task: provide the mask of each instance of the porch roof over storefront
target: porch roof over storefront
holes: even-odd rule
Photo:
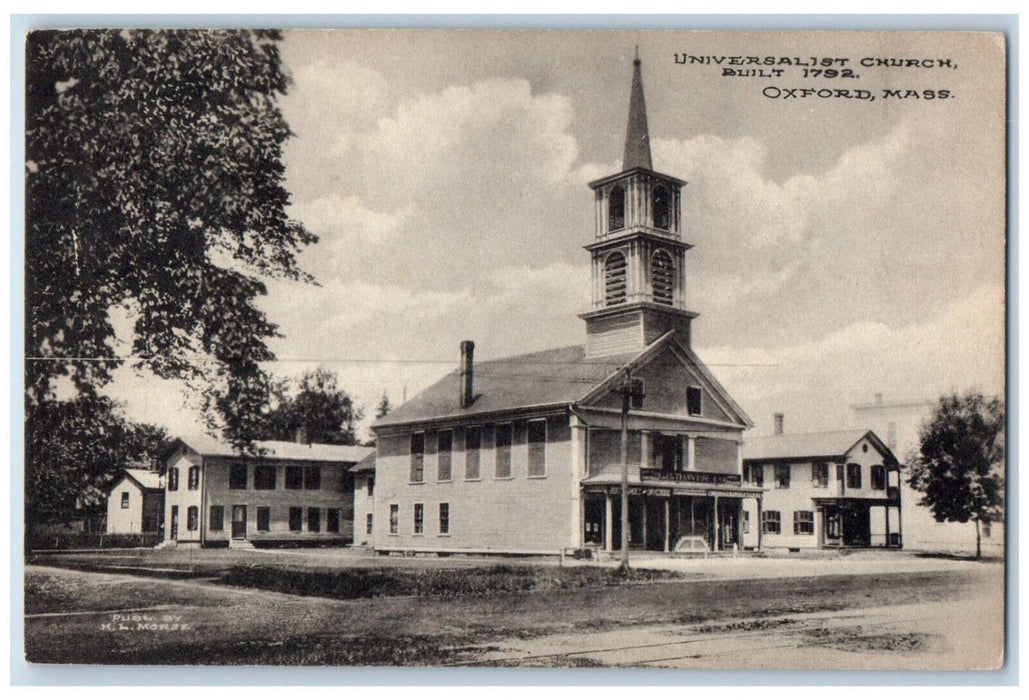
[[[679,481],[660,479],[649,479],[641,480],[638,474],[629,473],[628,483],[631,489],[648,489],[648,495],[668,495],[717,496],[740,498],[759,498],[766,492],[764,488],[732,484],[702,483],[686,483]],[[606,473],[586,478],[581,483],[586,491],[608,492],[612,487],[621,488],[621,476]]]

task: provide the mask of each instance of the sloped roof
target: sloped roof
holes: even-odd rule
[[[373,451],[352,467],[351,467],[349,471],[356,474],[374,474],[376,466],[376,455],[375,448],[369,448]]]
[[[865,429],[850,429],[837,431],[774,435],[762,437],[748,438],[743,444],[742,452],[744,460],[766,460],[811,457],[842,457],[860,440],[872,432]]]
[[[124,470],[127,476],[138,483],[143,488],[149,490],[162,490],[161,480],[161,476],[158,472],[142,469],[129,468]]]
[[[357,463],[370,453],[374,453],[375,447],[336,445],[313,443],[308,444],[283,441],[256,441],[255,446],[263,452],[262,457],[283,460]],[[172,445],[182,442],[202,456],[232,457],[238,454],[230,444],[206,435],[179,437]]]
[[[639,354],[634,352],[586,360],[584,346],[578,345],[542,351],[495,360],[475,362],[473,372],[474,401],[466,408],[459,407],[460,371],[456,369],[436,383],[377,421],[374,428],[445,417],[454,417],[538,406],[573,404]]]

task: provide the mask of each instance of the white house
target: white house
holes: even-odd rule
[[[164,508],[164,481],[157,471],[130,468],[124,470],[123,475],[112,487],[108,495],[107,504],[106,532],[110,534],[127,534],[154,533],[162,531]]]

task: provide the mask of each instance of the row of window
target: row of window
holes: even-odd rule
[[[836,464],[836,479],[841,482],[846,481],[846,488],[855,489],[862,489],[862,472],[861,465],[856,463]],[[811,485],[816,488],[827,488],[829,483],[829,464],[824,462],[811,464]],[[775,489],[789,489],[791,482],[791,464],[775,464],[773,475]],[[884,465],[872,465],[870,469],[870,489],[875,490],[886,490],[886,471]],[[758,486],[764,486],[764,465],[744,465],[744,481]]]
[[[793,533],[797,535],[814,534],[814,512],[809,510],[793,511]],[[782,517],[780,511],[770,510],[766,510],[761,512],[761,523],[762,533],[767,534],[782,534]]]
[[[667,188],[661,185],[656,185],[651,192],[651,213],[653,225],[656,229],[668,230],[670,226],[670,194]],[[626,195],[624,187],[617,185],[610,190],[608,197],[608,231],[616,231],[625,227],[625,215]]]
[[[437,514],[437,535],[450,535],[450,506],[448,502],[438,503]],[[416,535],[421,535],[425,533],[425,506],[422,502],[413,504],[412,533]],[[391,504],[389,512],[389,534],[400,534],[400,508],[398,504]],[[370,513],[367,517],[368,534],[371,534],[372,522],[372,517]]]
[[[291,490],[317,490],[321,488],[321,466],[287,466],[285,469],[284,488]],[[254,490],[275,490],[277,486],[277,471],[275,465],[256,465],[254,468],[253,485]],[[248,489],[249,469],[244,463],[230,466],[229,479],[229,488],[237,490]],[[191,466],[188,471],[188,490],[199,490],[199,466]],[[168,491],[177,491],[179,486],[179,468],[169,468],[168,481]]]
[[[627,296],[627,261],[623,253],[615,251],[604,258],[604,294],[605,306],[612,306],[625,303]],[[663,250],[657,250],[651,258],[650,265],[650,279],[654,303],[672,306],[674,295],[674,265],[671,257]]]
[[[305,531],[305,522],[307,532],[322,532],[322,512],[325,511],[325,532],[339,533],[342,518],[340,509],[311,507],[305,508],[297,506],[288,508],[288,518],[289,530],[293,532],[300,532]],[[209,529],[214,532],[225,530],[225,506],[217,505],[210,506]],[[266,506],[256,507],[256,529],[260,532],[270,532],[271,508]],[[192,530],[197,529],[196,524],[197,506],[190,506],[187,511],[187,529]]]
[[[482,439],[484,431],[492,431],[494,448],[494,478],[510,478],[512,474],[511,452],[514,432],[512,423],[502,423],[491,426],[473,426],[465,429],[464,451],[465,455],[465,480],[480,479]],[[546,419],[528,420],[525,435],[528,452],[527,473],[528,477],[543,477],[546,473],[546,442],[547,438]],[[454,443],[452,430],[440,430],[437,435],[437,481],[452,481],[452,471]],[[410,482],[415,483],[425,482],[425,432],[415,432],[410,437]]]

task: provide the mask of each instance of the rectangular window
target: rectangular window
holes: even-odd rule
[[[413,508],[414,514],[414,534],[422,534],[424,530],[424,506],[420,503],[416,503]]]
[[[307,528],[309,532],[319,532],[321,523],[320,512],[320,508],[308,508],[307,515]]]
[[[273,465],[259,465],[255,467],[254,480],[254,488],[260,490],[274,490],[276,487],[276,467]]]
[[[421,483],[424,479],[424,462],[425,440],[425,434],[421,432],[411,434],[410,449],[410,481],[414,483]]]
[[[187,510],[187,530],[194,531],[198,529],[198,506],[189,506]]]
[[[298,466],[286,466],[285,481],[285,488],[292,490],[299,490],[303,488],[304,474],[303,468]]]
[[[270,507],[265,506],[256,508],[256,526],[258,531],[266,532],[270,531]]]
[[[297,532],[302,531],[303,511],[301,507],[290,507],[289,512],[289,527],[290,531]]]
[[[374,494],[374,477],[368,477],[367,484],[367,495],[371,498]]]
[[[481,428],[478,426],[467,428],[465,435],[465,479],[480,479],[480,459],[481,437]]]
[[[846,465],[847,483],[847,488],[860,489],[862,485],[861,470],[861,465],[856,463],[849,463]]]
[[[340,532],[340,527],[339,510],[334,508],[329,508],[326,512],[326,531],[336,533]]]
[[[794,511],[793,518],[794,516],[794,534],[803,535],[807,535],[814,534],[814,515],[813,511],[805,511]]]
[[[533,420],[528,422],[527,436],[528,446],[528,476],[544,476],[546,472],[545,454],[546,450],[546,420]]]
[[[130,493],[126,491],[121,493],[121,509],[128,509],[130,501]]]
[[[399,505],[395,504],[391,504],[390,507],[389,528],[391,534],[397,534],[399,530]]]
[[[511,476],[511,458],[512,424],[497,424],[495,428],[495,476],[498,478],[506,478]]]
[[[814,463],[812,466],[812,485],[816,488],[828,488],[829,472],[829,465],[826,463]]]
[[[438,463],[438,481],[450,481],[452,477],[452,454],[453,432],[448,430],[438,432],[438,447],[437,451]]]
[[[702,415],[702,390],[698,387],[687,387],[687,407],[689,415]]]
[[[230,469],[229,488],[232,489],[247,489],[247,483],[248,467],[244,464],[239,465],[232,465]]]
[[[199,466],[191,466],[188,471],[188,490],[199,490]]]
[[[788,489],[790,486],[790,465],[786,464],[784,465],[775,465],[775,488],[780,489]]]
[[[209,529],[212,531],[224,531],[224,506],[216,505],[211,505],[209,511]]]
[[[366,513],[366,534],[371,535],[373,532],[373,513]]]
[[[756,464],[752,465],[744,465],[744,478],[748,483],[752,483],[756,486],[763,486],[764,465]]]
[[[742,513],[742,530],[744,534],[748,534],[750,531],[750,512],[745,510]]]
[[[319,490],[321,487],[321,470],[320,466],[309,466],[304,468],[304,490]]]
[[[439,503],[439,534],[444,535],[449,533],[449,503]]]
[[[781,534],[781,519],[779,511],[766,510],[762,512],[761,519],[762,533],[767,534]]]
[[[179,475],[179,468],[170,468],[168,474],[168,491],[178,491]]]
[[[873,465],[871,468],[870,478],[871,488],[874,490],[885,490],[886,486],[886,473],[884,465]]]

